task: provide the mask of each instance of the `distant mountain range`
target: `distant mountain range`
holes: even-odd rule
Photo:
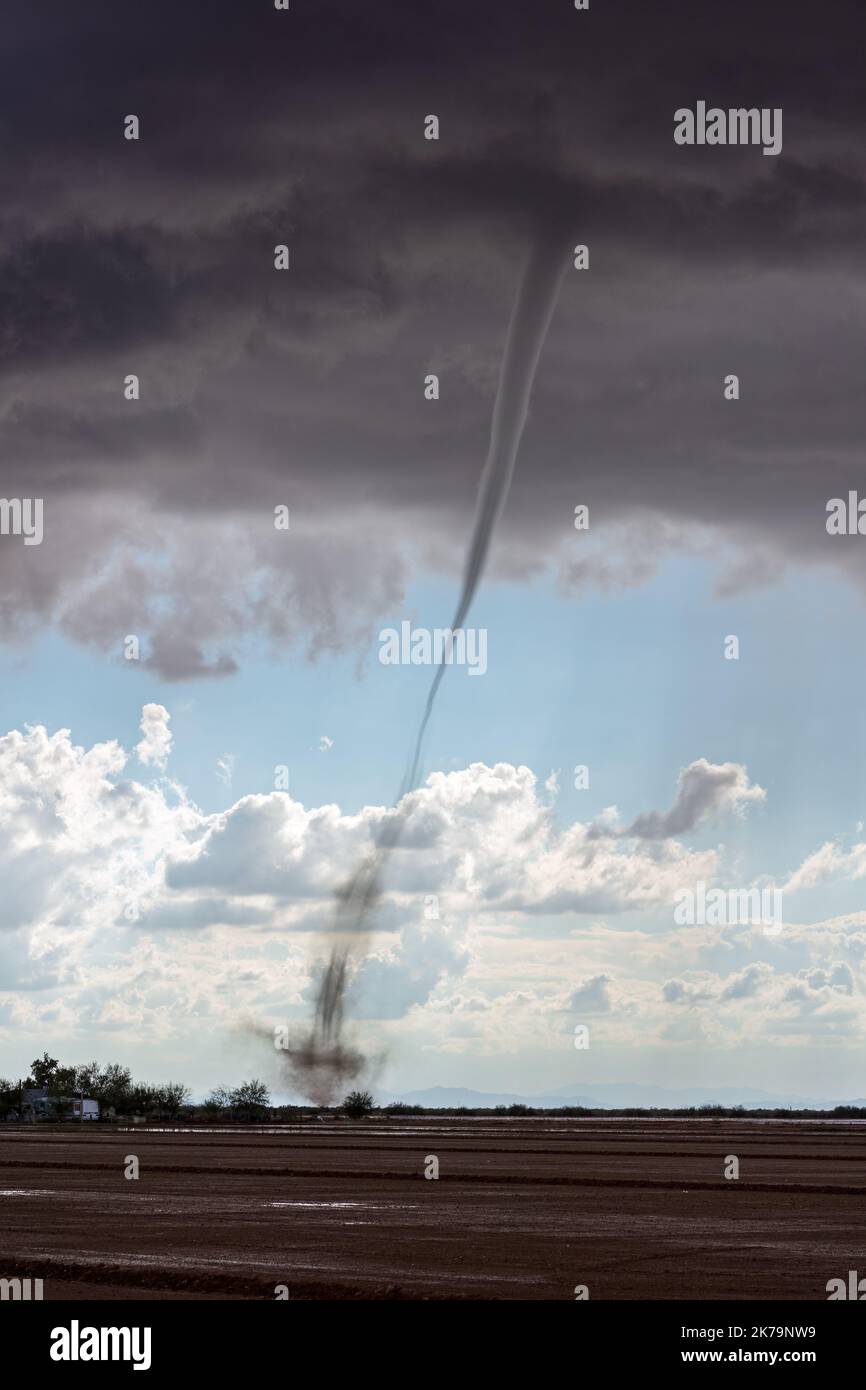
[[[760,1109],[790,1108],[825,1110],[843,1104],[866,1107],[866,1099],[861,1098],[843,1101],[774,1093],[748,1087],[702,1086],[677,1089],[638,1083],[583,1085],[579,1090],[570,1085],[535,1095],[526,1095],[509,1092],[490,1093],[459,1087],[435,1087],[398,1094],[377,1091],[376,1100],[381,1105],[398,1102],[433,1108],[491,1108],[502,1105],[523,1104],[544,1109],[566,1106],[613,1109],[632,1107],[671,1109],[712,1104]]]

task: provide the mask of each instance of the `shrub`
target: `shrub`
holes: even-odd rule
[[[343,1102],[342,1108],[345,1114],[354,1119],[362,1118],[372,1112],[375,1107],[372,1094],[367,1091],[353,1091],[346,1096]]]

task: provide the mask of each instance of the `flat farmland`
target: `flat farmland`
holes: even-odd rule
[[[826,1299],[826,1281],[866,1269],[866,1123],[801,1121],[405,1117],[357,1122],[332,1120],[281,1126],[174,1129],[69,1126],[0,1127],[0,1277],[42,1277],[45,1299],[272,1298],[283,1285],[291,1299],[573,1300],[576,1286],[586,1285],[591,1299]],[[739,1179],[724,1178],[730,1155],[739,1161]],[[424,1176],[437,1159],[439,1179]],[[138,1178],[124,1176],[136,1158]]]

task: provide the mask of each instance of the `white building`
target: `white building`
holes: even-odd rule
[[[72,1098],[70,1102],[72,1119],[82,1121],[98,1120],[100,1112],[98,1101],[86,1097],[82,1098]]]
[[[23,1093],[22,1119],[36,1120],[41,1119],[54,1120],[68,1118],[78,1121],[98,1120],[100,1116],[99,1102],[91,1098],[51,1096],[47,1088],[26,1089]]]

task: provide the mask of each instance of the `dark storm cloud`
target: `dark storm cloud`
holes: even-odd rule
[[[720,581],[731,588],[772,577],[793,562],[856,566],[853,547],[824,533],[824,501],[862,482],[860,450],[866,419],[861,383],[866,225],[861,7],[855,5],[598,3],[581,15],[565,0],[536,3],[314,3],[277,14],[268,2],[171,4],[74,6],[12,3],[0,63],[5,164],[0,172],[0,441],[3,494],[46,497],[46,540],[35,554],[3,545],[4,631],[22,634],[47,621],[110,651],[129,630],[148,635],[150,663],[173,678],[234,670],[243,633],[306,643],[312,652],[362,642],[417,564],[457,574],[465,544],[515,277],[539,219],[564,214],[592,254],[589,272],[569,271],[540,371],[523,454],[491,561],[498,573],[532,574],[569,538],[574,504],[586,502],[605,553],[587,546],[561,563],[562,584],[641,582],[674,546],[705,546],[717,532],[734,552]],[[677,148],[672,141],[674,109],[696,102],[784,108],[784,150]],[[276,545],[268,521],[277,503],[292,507],[291,543]],[[741,376],[742,400],[724,402],[720,384],[729,371]],[[423,401],[423,376],[441,374],[442,400]],[[142,401],[122,400],[126,373],[141,375]],[[275,243],[291,246],[292,270],[273,271]],[[141,117],[141,141],[122,140],[123,116]],[[421,138],[426,113],[442,120],[439,142]]]
[[[129,344],[167,337],[173,332],[171,291],[167,281],[150,261],[144,248],[125,232],[91,233],[80,226],[20,240],[12,246],[4,259],[0,298],[0,369],[31,366],[34,358],[47,363],[57,357],[112,353]]]

